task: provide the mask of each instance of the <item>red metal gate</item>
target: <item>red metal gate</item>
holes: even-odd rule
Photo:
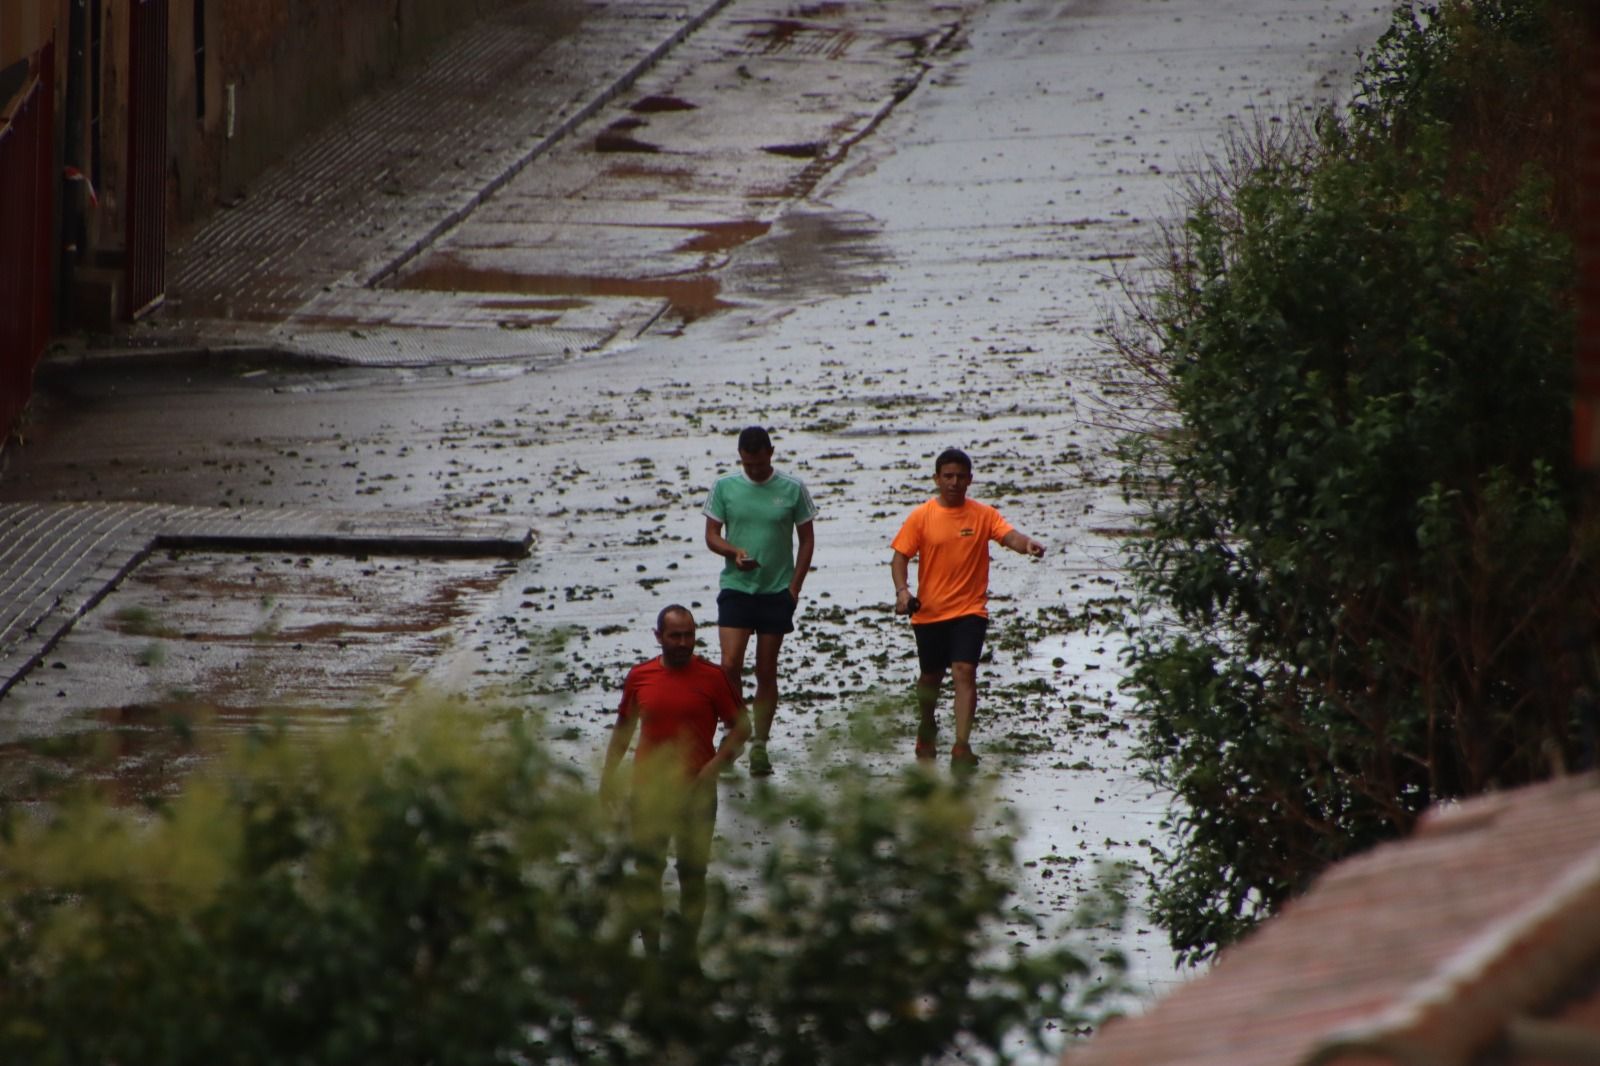
[[[125,316],[132,319],[159,303],[164,296],[165,274],[167,118],[168,0],[134,0],[130,14],[130,43],[126,257]]]
[[[50,335],[53,313],[50,229],[54,205],[53,160],[53,46],[47,45],[33,60],[29,80],[9,112],[0,115],[0,444],[4,443],[31,392],[34,369]]]
[[[1581,469],[1600,475],[1600,8],[1591,7],[1586,14],[1585,66],[1578,104],[1581,109],[1578,150],[1579,200],[1577,214],[1578,309],[1574,425],[1575,460]]]

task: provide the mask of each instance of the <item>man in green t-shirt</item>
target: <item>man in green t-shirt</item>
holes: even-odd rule
[[[793,617],[814,550],[813,520],[817,511],[804,484],[797,478],[773,469],[773,447],[767,430],[756,425],[742,430],[737,444],[741,470],[717,480],[705,506],[707,548],[725,559],[717,603],[722,670],[741,701],[745,655],[752,632],[756,637],[756,689],[753,705],[754,738],[750,750],[750,774],[762,777],[773,772],[767,746],[778,698],[777,668],[782,637],[793,630]]]

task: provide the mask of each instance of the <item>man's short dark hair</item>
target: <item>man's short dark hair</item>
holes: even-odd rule
[[[751,426],[742,430],[738,439],[738,449],[743,452],[756,454],[772,450],[773,446],[767,430],[760,426]]]
[[[952,463],[960,464],[967,474],[971,475],[973,467],[971,459],[965,452],[957,448],[947,448],[938,455],[935,464],[935,475],[946,465]]]
[[[658,614],[655,630],[658,634],[664,629],[665,619],[671,613],[680,612],[688,617],[693,624],[693,616],[689,609],[683,605],[674,603],[663,607]]]

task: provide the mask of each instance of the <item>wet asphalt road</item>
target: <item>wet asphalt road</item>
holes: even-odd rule
[[[893,58],[903,73],[918,65],[916,89],[886,111],[818,99],[855,123],[848,152],[779,189],[766,170],[696,187],[667,153],[640,153],[628,171],[588,138],[534,166],[374,300],[390,307],[470,290],[471,314],[568,315],[609,323],[607,345],[537,362],[455,363],[402,369],[320,368],[256,361],[80,369],[46,379],[26,446],[7,454],[0,499],[131,499],[242,507],[318,506],[519,516],[537,531],[535,550],[520,563],[190,556],[155,559],[104,601],[0,707],[0,716],[85,739],[65,756],[12,749],[14,796],[29,761],[97,753],[102,773],[136,791],[164,786],[199,754],[161,741],[169,717],[199,714],[200,735],[222,737],[260,715],[295,706],[313,724],[419,683],[544,710],[554,742],[585,766],[597,765],[622,672],[652,651],[649,624],[662,604],[684,601],[712,622],[718,561],[701,544],[705,492],[735,462],[733,435],[750,422],[772,427],[779,466],[806,479],[819,506],[817,563],[781,666],[785,695],[773,745],[778,785],[813,774],[809,761],[874,694],[903,692],[916,672],[909,633],[889,612],[888,542],[904,512],[931,494],[931,457],[947,444],[965,447],[978,464],[972,491],[1051,549],[1042,562],[996,553],[991,644],[974,741],[1003,798],[1023,811],[1029,895],[1046,910],[1066,911],[1098,858],[1147,859],[1165,803],[1130,772],[1113,616],[1128,603],[1116,560],[1123,516],[1111,456],[1118,414],[1134,404],[1095,336],[1117,293],[1113,270],[1134,264],[1170,211],[1176,182],[1237,121],[1300,109],[1345,89],[1357,50],[1384,28],[1385,10],[1352,0],[1004,0],[951,7],[959,26],[934,49]],[[660,305],[660,291],[553,292],[548,277],[622,277],[619,260],[656,279],[711,277],[714,301]],[[782,79],[768,95],[741,91],[762,75],[755,59],[734,56],[740,128],[790,129],[806,84]],[[1174,980],[1160,937],[1140,932],[1129,941],[1140,980],[1157,991]],[[738,219],[757,224],[686,254],[682,224]],[[666,68],[639,93],[713,100],[717,83],[686,87]],[[516,294],[493,289],[497,272],[533,279]],[[624,101],[594,120],[598,132],[630,114]],[[910,720],[902,753],[881,757],[886,771],[911,758]],[[641,166],[658,172],[647,196],[630,176]],[[343,678],[332,699],[318,699],[318,678]],[[671,111],[650,130],[665,145]],[[850,101],[878,98],[863,82]]]

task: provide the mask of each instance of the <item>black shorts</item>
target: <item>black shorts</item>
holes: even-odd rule
[[[938,622],[913,625],[921,671],[925,674],[943,674],[953,662],[976,663],[981,659],[988,622],[986,616],[968,615]]]
[[[711,854],[718,803],[717,790],[713,781],[709,787],[688,788],[683,794],[669,797],[664,804],[658,795],[646,813],[639,809],[640,797],[635,793],[631,822],[631,831],[641,867],[650,870],[664,870],[669,850],[674,854],[679,875],[705,875]]]
[[[730,589],[722,589],[717,598],[719,627],[754,631],[758,634],[783,635],[794,631],[793,618],[797,604],[788,591],[760,594],[752,594]]]

